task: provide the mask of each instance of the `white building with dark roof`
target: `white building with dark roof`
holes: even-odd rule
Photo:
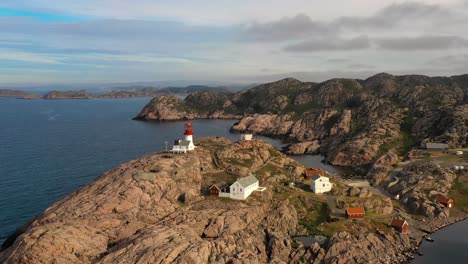
[[[315,193],[323,193],[327,192],[331,190],[333,185],[330,181],[328,177],[323,176],[319,174],[316,174],[311,177],[311,181],[310,186],[311,190]]]

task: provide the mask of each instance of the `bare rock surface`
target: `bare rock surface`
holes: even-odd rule
[[[403,170],[396,176],[399,180],[397,183],[386,188],[393,194],[399,195],[401,200],[406,204],[408,208],[412,213],[419,214],[429,217],[446,217],[449,215],[449,211],[441,204],[435,201],[436,196],[441,195],[448,197],[449,192],[457,176],[455,172],[448,168],[443,167],[431,161],[426,162],[411,164],[403,168]]]
[[[0,255],[0,263],[254,263],[359,263],[396,258],[403,261],[403,252],[408,248],[407,240],[391,232],[384,236],[377,235],[372,228],[364,230],[359,234],[334,234],[325,248],[315,244],[311,247],[298,246],[294,239],[308,223],[303,218],[321,208],[313,196],[301,190],[291,191],[278,182],[278,178],[290,174],[297,181],[302,177],[293,171],[302,169],[297,163],[278,152],[270,145],[257,140],[234,143],[222,138],[204,138],[196,141],[197,151],[184,155],[152,154],[126,163],[104,174],[87,186],[56,203],[32,220],[9,245],[4,245]],[[260,180],[261,185],[268,188],[263,192],[255,192],[245,201],[237,201],[224,198],[205,196],[205,190],[211,184],[220,180],[233,181],[239,176],[240,170],[229,173],[232,168],[248,167]]]

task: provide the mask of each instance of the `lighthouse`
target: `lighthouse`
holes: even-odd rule
[[[171,151],[174,153],[187,153],[187,151],[191,151],[195,149],[195,145],[193,143],[193,137],[194,133],[192,127],[192,123],[188,122],[187,121],[184,125],[185,128],[184,133],[184,140],[180,139],[176,139],[174,143],[173,147]]]
[[[187,141],[192,141],[193,143],[193,136],[194,132],[193,134],[192,123],[190,122],[186,122],[185,125],[185,131],[184,133],[186,142]]]

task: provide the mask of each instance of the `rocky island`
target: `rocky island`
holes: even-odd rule
[[[53,205],[11,236],[2,246],[0,263],[189,263],[402,263],[409,259],[423,235],[420,227],[430,228],[431,218],[441,224],[466,218],[466,207],[444,208],[429,198],[433,193],[460,195],[466,199],[466,193],[458,192],[457,184],[466,184],[468,175],[435,165],[427,167],[410,164],[402,169],[398,181],[389,191],[400,192],[408,201],[408,206],[369,189],[348,186],[341,180],[329,175],[334,187],[328,195],[313,194],[303,176],[304,167],[261,140],[232,142],[222,138],[201,138],[196,140],[197,149],[186,154],[156,153],[129,162],[107,172],[85,187]],[[218,181],[231,182],[252,172],[267,189],[262,192],[255,192],[244,202],[208,195],[207,189]],[[341,208],[348,206],[366,206],[366,218],[357,221],[343,218]],[[403,216],[410,224],[411,235],[402,234],[389,227],[390,219]],[[326,238],[308,245],[301,242],[300,237],[320,235]],[[432,176],[422,179],[428,172]],[[443,182],[444,189],[437,188]]]

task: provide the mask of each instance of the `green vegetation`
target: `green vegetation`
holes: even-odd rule
[[[468,213],[468,181],[467,176],[459,176],[455,181],[449,194],[450,198],[454,200],[454,206],[455,208],[459,208],[464,211]]]
[[[251,159],[246,159],[228,158],[224,158],[225,162],[229,163],[236,166],[240,166],[250,168],[253,164],[253,160]]]
[[[281,154],[276,150],[271,148],[269,149],[268,150],[268,151],[270,155],[270,157],[274,157],[273,158],[281,156]]]
[[[359,93],[360,91],[356,85],[354,84],[356,84],[354,80],[346,79],[342,79],[341,82],[345,90],[352,91],[353,94]]]
[[[457,155],[451,154],[440,158],[441,161],[448,162],[468,162],[468,153],[464,153],[463,155]]]
[[[322,203],[318,205],[318,206],[315,211],[308,210],[305,216],[305,217],[299,220],[299,224],[305,227],[310,235],[314,235],[322,233],[319,228],[320,224],[326,222],[330,221],[329,213],[329,209],[326,203]]]
[[[333,115],[324,122],[324,126],[326,130],[330,130],[334,124],[335,125],[339,120],[340,117],[340,113],[339,115],[338,113]]]
[[[393,148],[397,148],[398,155],[403,156],[414,147],[416,146],[416,139],[411,135],[411,131],[413,124],[414,126],[414,121],[411,115],[407,115],[402,119],[402,123],[400,125],[400,134],[399,138],[386,143],[381,146],[378,153],[377,158],[383,155]]]

